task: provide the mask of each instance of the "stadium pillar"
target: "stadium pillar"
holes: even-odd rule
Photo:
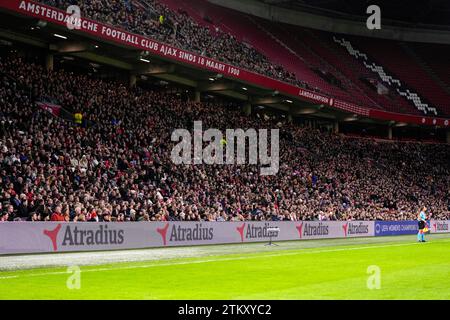
[[[136,84],[136,82],[137,78],[135,74],[130,74],[129,81],[129,87],[131,88],[135,86]]]
[[[199,91],[195,91],[194,96],[194,102],[201,102],[201,92]]]
[[[292,114],[289,113],[287,116],[287,119],[289,123],[292,123],[293,122],[293,118]]]
[[[292,115],[295,115],[295,111],[293,106],[291,105],[289,108],[287,116],[287,119],[288,123],[292,123],[293,121],[294,116]]]
[[[333,123],[333,133],[338,134],[339,132],[339,123],[340,122],[336,121]]]
[[[392,140],[392,128],[390,125],[388,128],[388,139],[391,140]]]
[[[250,114],[251,116],[251,103],[245,103],[244,106],[244,110],[243,108],[245,115],[249,116]]]
[[[46,68],[49,71],[53,70],[54,62],[54,55],[52,54],[48,54],[47,53],[45,62]]]

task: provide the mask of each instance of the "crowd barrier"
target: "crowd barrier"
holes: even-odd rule
[[[403,221],[375,221],[375,236],[384,236],[399,235],[418,234],[418,222],[415,220],[407,220]],[[450,232],[449,230],[450,220],[431,220],[427,222],[431,233],[446,233]]]
[[[408,221],[375,221],[375,236],[384,236],[397,235],[418,234],[418,222],[413,220]]]
[[[201,245],[252,242],[295,240],[378,236],[386,235],[412,234],[417,232],[417,221],[392,222],[376,221],[284,221],[257,222],[247,221],[245,222],[142,222],[102,223],[88,222],[84,223],[32,222],[10,222],[0,223],[0,254],[34,253],[101,250],[130,249],[172,246]],[[436,221],[432,220],[430,224],[432,233],[449,232],[450,221]]]
[[[274,241],[308,239],[336,238],[370,236],[374,236],[374,222],[368,221],[354,221],[350,222],[338,221],[331,221],[323,222],[317,221],[281,222],[252,222],[136,222],[114,223],[65,223],[43,222],[14,222],[0,223],[0,254],[79,251],[125,249],[171,246],[219,244],[248,242],[269,241],[270,237]],[[268,229],[278,227],[278,231]]]

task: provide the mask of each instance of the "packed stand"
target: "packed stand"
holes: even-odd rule
[[[157,90],[130,89],[117,82],[97,80],[84,75],[62,71],[48,71],[39,65],[27,63],[16,57],[0,60],[0,221],[28,220],[33,221],[167,221],[171,220],[204,221],[279,220],[374,220],[414,219],[421,206],[426,205],[434,218],[449,218],[450,146],[443,144],[380,142],[366,139],[350,138],[297,126],[284,121],[258,116],[246,117],[236,104],[194,103],[176,94]],[[169,156],[175,143],[171,141],[172,131],[177,128],[192,129],[194,120],[203,120],[203,128],[216,128],[223,131],[228,128],[280,128],[280,170],[276,176],[260,176],[258,165],[174,165]],[[51,97],[66,109],[81,113],[92,125],[80,126],[52,115],[35,104],[44,97]]]

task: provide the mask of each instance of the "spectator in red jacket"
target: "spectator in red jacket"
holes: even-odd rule
[[[62,213],[62,207],[58,205],[59,206],[56,206],[55,210],[51,217],[51,221],[65,221],[65,218],[63,214]]]

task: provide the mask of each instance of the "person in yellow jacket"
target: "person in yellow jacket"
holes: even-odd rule
[[[220,140],[220,144],[223,146],[226,146],[227,144],[227,140],[223,138]]]
[[[75,124],[81,126],[82,124],[83,119],[83,115],[79,112],[76,112],[74,115],[74,120]]]

